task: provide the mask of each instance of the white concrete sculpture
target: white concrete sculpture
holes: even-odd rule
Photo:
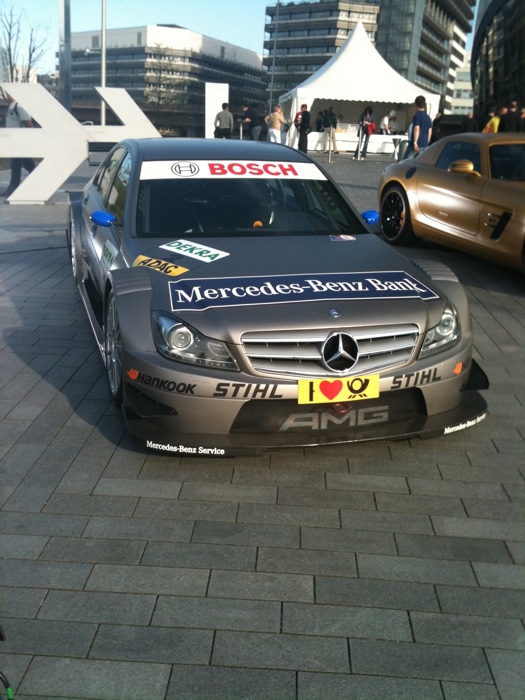
[[[121,126],[102,126],[82,125],[47,91],[39,84],[3,82],[0,86],[5,93],[9,93],[28,112],[41,128],[27,129],[0,128],[0,153],[3,158],[28,157],[43,160],[20,185],[7,200],[11,204],[44,204],[87,157],[89,143],[104,142],[116,143],[124,138],[162,137],[157,130],[123,88],[95,88],[106,104],[122,122]]]

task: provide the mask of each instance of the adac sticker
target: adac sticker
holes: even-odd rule
[[[176,252],[188,257],[208,263],[229,256],[229,253],[211,247],[203,246],[193,242],[182,239],[177,240],[160,246],[162,248],[172,252]]]
[[[326,180],[326,176],[322,172],[315,164],[283,161],[211,160],[203,160],[201,161],[146,161],[142,163],[140,176],[140,180],[161,179],[184,179],[188,178],[201,179],[236,179],[240,178],[275,179]]]
[[[209,308],[319,301],[332,301],[418,298],[425,301],[438,298],[436,294],[417,279],[402,270],[389,272],[300,274],[290,275],[270,275],[266,277],[245,277],[202,279],[189,279],[185,278],[169,283],[172,310],[205,310]]]
[[[133,262],[132,267],[145,267],[173,277],[180,275],[188,271],[188,269],[160,259],[152,258],[146,256],[140,255]]]

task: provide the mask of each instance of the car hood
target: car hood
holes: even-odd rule
[[[243,332],[252,331],[351,327],[416,323],[421,332],[439,322],[446,299],[433,281],[419,268],[370,233],[345,237],[338,236],[240,237],[166,241],[141,240],[126,252],[127,264],[147,271],[152,287],[151,308],[155,311],[167,311],[209,336],[237,343]],[[172,265],[163,267],[159,260]]]

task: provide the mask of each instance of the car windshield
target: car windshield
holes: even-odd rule
[[[136,236],[141,237],[170,237],[181,234],[191,234],[193,238],[215,236],[282,235],[353,234],[363,232],[362,222],[331,182],[325,179],[263,178],[193,179],[189,178],[140,179],[136,215]]]
[[[490,146],[489,153],[491,175],[492,179],[518,181],[525,181],[525,141],[524,143],[506,144],[497,144]]]

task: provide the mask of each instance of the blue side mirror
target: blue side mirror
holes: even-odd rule
[[[95,225],[104,227],[108,228],[117,222],[117,218],[111,213],[99,210],[95,210],[91,215],[90,218]]]
[[[366,211],[361,213],[361,215],[365,222],[370,225],[375,224],[379,221],[379,213],[375,210],[368,210]]]

